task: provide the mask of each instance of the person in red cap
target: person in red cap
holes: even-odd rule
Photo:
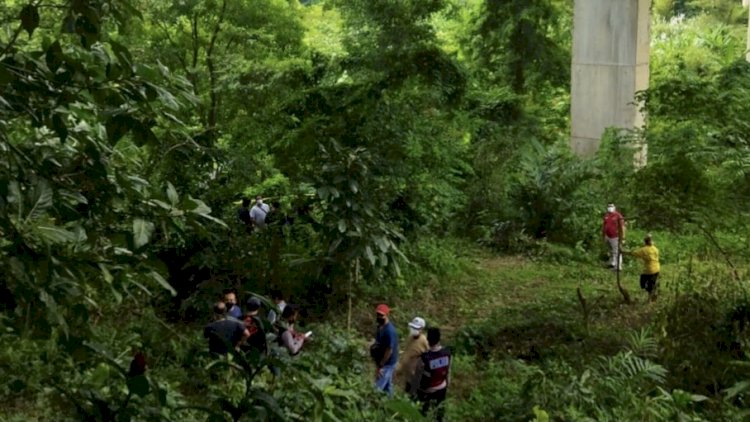
[[[379,304],[376,309],[376,319],[378,326],[375,335],[375,341],[369,350],[377,368],[375,383],[376,388],[387,393],[390,397],[393,393],[393,387],[392,383],[393,375],[398,359],[398,348],[399,342],[395,327],[389,320],[390,308],[384,304]]]

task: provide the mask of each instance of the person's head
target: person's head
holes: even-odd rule
[[[426,324],[424,319],[420,317],[416,317],[408,324],[410,332],[410,336],[414,337],[418,337],[420,335]]]
[[[381,304],[376,307],[376,320],[379,326],[385,325],[389,319],[390,308],[385,304]]]
[[[652,240],[651,234],[647,235],[646,236],[644,239],[644,244],[647,245],[652,245],[653,241]]]
[[[249,207],[250,203],[251,202],[249,198],[243,198],[242,201],[242,207],[246,208]]]
[[[256,204],[259,205],[263,204],[263,199],[262,195],[256,195],[255,200],[256,200]]]
[[[213,307],[214,319],[218,320],[224,318],[226,314],[227,310],[227,308],[225,303],[220,301],[221,302],[216,302]]]
[[[252,297],[247,300],[246,305],[246,310],[247,314],[253,316],[258,314],[259,310],[261,307],[261,303],[259,299],[255,297]]]
[[[438,327],[430,327],[427,331],[427,340],[430,347],[433,347],[439,344],[441,339],[441,333]]]
[[[284,308],[282,313],[281,318],[291,324],[292,323],[296,322],[299,313],[297,305],[289,304]]]
[[[237,298],[236,291],[233,289],[225,289],[223,292],[223,298],[224,298],[223,302],[230,308],[235,305],[237,304]]]
[[[616,209],[614,204],[613,203],[609,203],[607,206],[607,212],[610,213],[615,212]]]
[[[271,299],[272,299],[274,303],[278,304],[284,301],[283,293],[279,290],[275,289],[271,291]]]
[[[281,208],[281,205],[279,201],[273,201],[272,204],[271,203],[273,209],[278,210]]]

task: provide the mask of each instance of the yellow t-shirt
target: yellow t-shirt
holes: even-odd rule
[[[399,362],[396,371],[397,377],[403,377],[402,381],[405,382],[411,381],[411,377],[413,376],[418,360],[422,353],[426,352],[429,348],[427,340],[424,334],[420,334],[418,338],[409,337],[405,350],[399,357]]]
[[[654,245],[647,245],[633,251],[632,255],[642,260],[644,264],[643,274],[655,274],[660,272],[659,251]]]

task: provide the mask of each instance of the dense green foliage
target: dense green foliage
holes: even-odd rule
[[[447,407],[449,420],[737,420],[747,416],[749,315],[746,291],[750,181],[750,65],[744,59],[747,12],[736,1],[654,0],[650,90],[640,93],[649,125],[633,133],[607,132],[597,157],[587,161],[574,156],[568,147],[572,0],[347,0],[297,1],[9,0],[0,11],[0,318],[0,419],[115,421],[176,420],[421,420],[418,409],[401,394],[391,401],[373,391],[365,338],[369,339],[372,302],[393,303],[400,326],[416,312],[443,326],[457,358]],[[307,324],[315,325],[315,339],[299,358],[236,353],[217,361],[208,354],[199,332],[222,288],[238,288],[242,297],[279,288],[305,309]],[[599,226],[604,203],[617,202],[637,236],[653,231],[662,250],[664,295],[658,304],[623,307],[610,275],[597,268],[600,251]],[[258,194],[277,204],[269,229],[254,233],[237,220],[239,201]],[[633,167],[633,151],[645,138],[649,156],[644,168]],[[634,264],[622,275],[631,291],[638,271]],[[489,253],[516,255],[499,266]],[[272,376],[268,364],[281,369],[281,377]],[[145,354],[148,370],[136,370]]]

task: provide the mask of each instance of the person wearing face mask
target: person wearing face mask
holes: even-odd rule
[[[395,327],[389,320],[390,308],[384,304],[379,304],[376,309],[376,321],[378,325],[375,336],[375,340],[370,349],[371,356],[376,366],[375,386],[378,390],[386,392],[390,398],[393,393],[392,377],[398,360],[398,338]]]
[[[607,207],[607,212],[603,218],[602,233],[604,242],[608,245],[610,253],[610,258],[609,267],[619,271],[622,266],[622,256],[620,252],[621,247],[625,234],[625,224],[623,216],[616,210],[614,204],[610,203]]]
[[[427,338],[423,333],[426,324],[424,319],[420,317],[416,317],[408,324],[409,332],[409,336],[404,351],[400,357],[396,371],[396,376],[397,380],[403,380],[405,384],[405,391],[409,392],[411,389],[411,381],[414,376],[414,372],[418,361],[421,355],[429,349]]]
[[[236,290],[234,289],[226,289],[223,291],[224,297],[224,302],[227,308],[227,315],[238,320],[241,320],[243,315],[241,308],[237,305]]]
[[[269,205],[264,203],[261,195],[257,195],[255,205],[251,208],[250,213],[250,217],[254,225],[257,229],[261,229],[265,228],[266,224],[266,218],[270,210]]]

